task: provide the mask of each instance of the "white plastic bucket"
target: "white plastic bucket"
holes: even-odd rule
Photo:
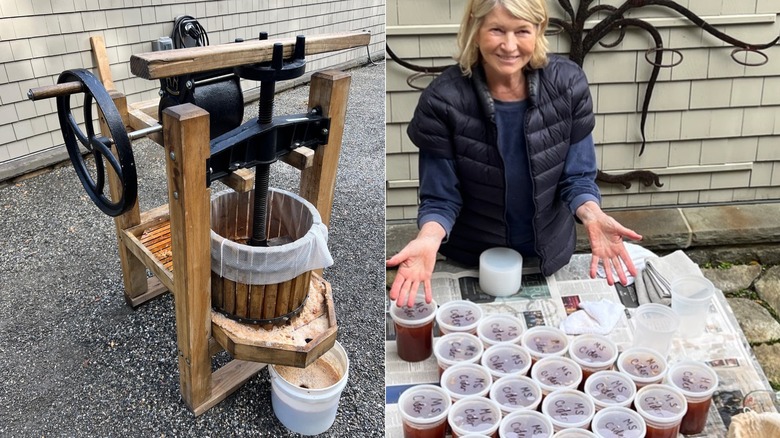
[[[293,432],[305,435],[316,435],[327,431],[334,423],[339,403],[341,393],[345,387],[348,380],[349,361],[346,352],[337,340],[334,346],[320,358],[305,369],[322,365],[322,360],[339,373],[340,377],[336,383],[324,388],[305,388],[287,380],[277,371],[277,365],[268,365],[271,382],[271,395],[272,407],[275,415],[284,426]]]

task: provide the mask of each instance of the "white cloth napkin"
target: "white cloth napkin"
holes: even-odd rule
[[[582,310],[576,311],[563,320],[560,328],[570,335],[589,334],[596,334],[605,335],[610,333],[615,326],[624,311],[624,306],[620,304],[604,299],[597,302],[582,302],[578,305]]]

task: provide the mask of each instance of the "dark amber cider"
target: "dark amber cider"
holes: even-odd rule
[[[708,413],[712,399],[710,398],[699,402],[688,402],[688,408],[687,412],[683,418],[680,428],[680,433],[687,435],[694,434],[698,434],[702,432],[706,424]]]
[[[417,327],[405,327],[395,323],[396,335],[396,341],[399,357],[404,360],[410,362],[418,362],[426,359],[431,356],[433,349],[433,332],[432,332],[434,321],[428,323]]]
[[[442,423],[427,429],[417,428],[411,426],[405,423],[403,425],[403,432],[404,438],[445,438],[448,426],[447,421],[442,421]]]

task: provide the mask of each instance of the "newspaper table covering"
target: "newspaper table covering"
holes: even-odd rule
[[[445,263],[443,269],[438,265],[432,279],[433,298],[440,305],[452,300],[467,299],[477,303],[482,307],[484,315],[499,313],[511,314],[521,319],[527,328],[539,325],[558,326],[569,313],[576,311],[580,302],[608,300],[626,305],[626,310],[609,336],[622,350],[630,346],[633,339],[632,313],[638,304],[636,295],[632,289],[609,286],[604,279],[589,279],[590,255],[580,254],[574,256],[568,265],[550,277],[543,277],[535,267],[524,267],[521,291],[516,294],[502,299],[483,294],[479,288],[478,270],[457,269]],[[743,400],[749,399],[758,404],[773,394],[763,371],[756,361],[738,324],[721,291],[717,291],[709,310],[705,335],[689,341],[676,337],[672,343],[669,362],[673,363],[685,359],[705,361],[716,370],[720,380],[719,388],[714,395],[705,430],[699,436],[725,436],[732,416],[742,412]],[[401,392],[413,385],[427,383],[439,384],[436,359],[433,355],[425,361],[414,363],[405,362],[398,357],[392,320],[388,314],[386,318],[386,437],[403,438],[401,418],[396,403]],[[759,410],[775,410],[771,401],[758,406]],[[434,327],[434,334],[438,336],[438,328]]]

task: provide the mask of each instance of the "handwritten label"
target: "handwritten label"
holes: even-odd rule
[[[661,365],[652,357],[648,357],[643,360],[639,358],[635,358],[631,359],[630,364],[634,371],[634,374],[643,377],[653,377],[659,375],[661,371]]]
[[[451,308],[449,314],[449,323],[454,326],[459,327],[467,326],[474,323],[476,321],[476,317],[472,309],[463,309]]]

